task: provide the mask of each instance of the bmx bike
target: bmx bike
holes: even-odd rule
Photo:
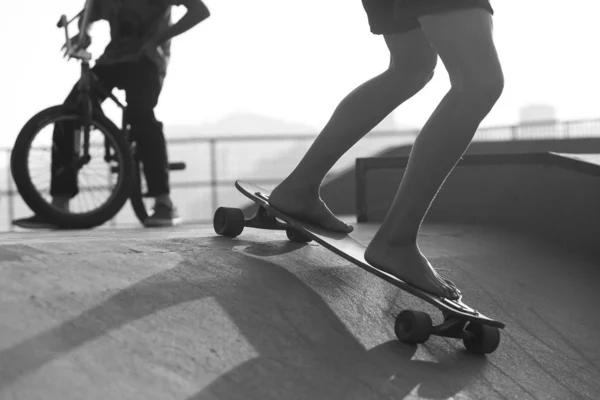
[[[79,44],[72,46],[69,36],[68,26],[83,13],[80,30],[85,32],[93,0],[88,0],[82,12],[70,20],[63,14],[56,26],[64,29],[66,41],[65,57],[77,59],[81,63],[80,78],[77,87],[77,101],[72,104],[67,103],[46,108],[35,115],[24,125],[18,135],[11,153],[11,174],[20,195],[32,211],[45,217],[47,221],[61,229],[87,229],[101,225],[114,217],[129,199],[135,215],[144,226],[148,215],[146,204],[145,182],[141,161],[136,150],[136,139],[131,133],[127,117],[127,106],[98,83],[90,67],[91,54],[83,48],[83,34],[79,38]],[[70,200],[68,210],[51,204],[51,188],[40,188],[36,181],[41,176],[50,175],[50,180],[67,176],[74,177],[78,185],[78,193]],[[56,139],[57,125],[59,134],[69,135],[67,155],[61,155],[61,165],[55,169],[47,163],[42,168],[41,173],[30,166],[30,161],[39,161],[44,154],[50,154],[57,146]],[[112,100],[122,113],[121,126],[117,127],[105,114],[93,95],[95,91]],[[33,144],[47,127],[53,127],[50,140],[41,140],[41,145]],[[169,170],[183,170],[187,166],[182,162],[169,163]],[[88,194],[106,194],[104,201],[90,200]],[[99,168],[100,172],[86,173],[95,166]],[[90,187],[82,187],[82,183],[91,183]],[[95,133],[100,134],[104,138],[96,138]],[[40,156],[35,156],[36,151],[42,152]],[[71,127],[63,132],[62,127]],[[90,209],[85,208],[90,204],[94,206]]]

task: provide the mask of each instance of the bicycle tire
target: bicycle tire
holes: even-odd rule
[[[43,216],[51,223],[62,229],[88,229],[101,225],[114,217],[121,209],[129,197],[133,174],[133,162],[127,141],[115,124],[102,114],[94,113],[91,124],[101,129],[103,133],[113,141],[115,148],[120,154],[120,163],[122,163],[123,178],[108,202],[96,210],[87,213],[73,214],[55,208],[45,200],[35,187],[32,181],[28,166],[28,155],[32,141],[42,128],[62,117],[70,117],[81,118],[81,112],[78,107],[69,105],[58,105],[42,110],[31,118],[23,127],[18,135],[11,153],[11,174],[20,195],[24,201],[33,212]]]

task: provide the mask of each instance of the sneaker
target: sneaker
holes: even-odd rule
[[[59,227],[49,222],[43,217],[39,215],[34,215],[31,217],[14,220],[12,222],[13,225],[23,228],[28,229],[59,229]]]
[[[170,207],[164,204],[158,204],[154,206],[154,213],[145,220],[145,226],[150,227],[167,227],[179,225],[181,223],[181,219],[177,211],[176,207]]]

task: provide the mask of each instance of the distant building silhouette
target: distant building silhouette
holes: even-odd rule
[[[562,138],[564,134],[561,129],[562,127],[558,125],[549,125],[557,122],[556,109],[553,105],[539,103],[527,105],[520,108],[519,113],[520,125],[516,133],[516,138],[523,139],[538,139],[546,137]]]
[[[556,110],[554,106],[546,104],[532,104],[521,107],[519,111],[519,116],[520,124],[529,124],[537,122],[556,122],[557,119],[556,114]]]

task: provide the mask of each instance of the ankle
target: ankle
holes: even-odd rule
[[[318,195],[320,188],[320,182],[311,182],[298,176],[295,176],[292,174],[278,185],[277,189],[281,190],[287,193],[296,193],[305,194],[309,193]]]
[[[383,237],[380,239],[382,243],[389,247],[402,248],[414,248],[418,247],[417,242],[417,238],[414,236],[410,236],[406,235],[408,236],[403,236]]]
[[[62,210],[67,210],[69,209],[69,205],[70,197],[66,196],[54,196],[51,201],[52,206],[53,206]]]
[[[166,206],[170,208],[174,207],[173,206],[173,203],[171,199],[169,194],[163,194],[165,195],[160,195],[156,196],[155,201],[155,206],[160,206],[158,205]]]
[[[418,229],[414,230],[405,229],[401,230],[386,229],[384,224],[380,229],[376,234],[373,240],[374,241],[390,246],[399,247],[412,247],[417,246]]]

